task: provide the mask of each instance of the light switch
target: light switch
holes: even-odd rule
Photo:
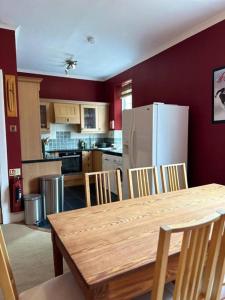
[[[17,132],[17,126],[15,125],[10,125],[10,132],[14,132],[13,133]]]

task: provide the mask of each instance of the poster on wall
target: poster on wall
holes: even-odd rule
[[[213,95],[212,100],[213,106],[212,113],[213,111],[212,118],[213,123],[225,123],[225,67],[221,67],[213,70],[213,85],[212,89]]]

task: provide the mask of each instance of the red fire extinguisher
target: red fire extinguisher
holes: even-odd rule
[[[13,200],[16,202],[18,202],[22,200],[22,178],[20,176],[16,176],[14,177],[13,186]]]

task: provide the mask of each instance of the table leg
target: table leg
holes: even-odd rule
[[[53,252],[53,258],[54,264],[55,276],[58,276],[63,274],[63,257],[57,245],[56,240],[56,235],[53,229],[51,233],[52,234],[52,238]]]

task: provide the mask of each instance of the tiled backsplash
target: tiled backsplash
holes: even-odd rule
[[[45,147],[46,151],[50,150],[66,150],[79,148],[81,139],[85,144],[86,148],[92,148],[94,144],[107,143],[107,146],[111,146],[113,143],[118,148],[122,148],[122,131],[111,131],[107,134],[83,134],[75,131],[73,126],[67,125],[51,124],[51,129],[49,134],[42,134],[42,138],[49,138],[48,142]]]
[[[60,150],[64,149],[66,150],[79,148],[80,146],[80,141],[82,141],[85,143],[85,147],[88,148],[92,148],[95,144],[106,143],[110,145],[114,142],[111,138],[103,137],[99,137],[99,135],[93,135],[95,134],[89,135],[84,135],[86,136],[80,135],[75,138],[71,138],[71,133],[66,131],[64,132],[56,132],[56,139],[49,139],[48,143],[46,146],[46,150]]]

